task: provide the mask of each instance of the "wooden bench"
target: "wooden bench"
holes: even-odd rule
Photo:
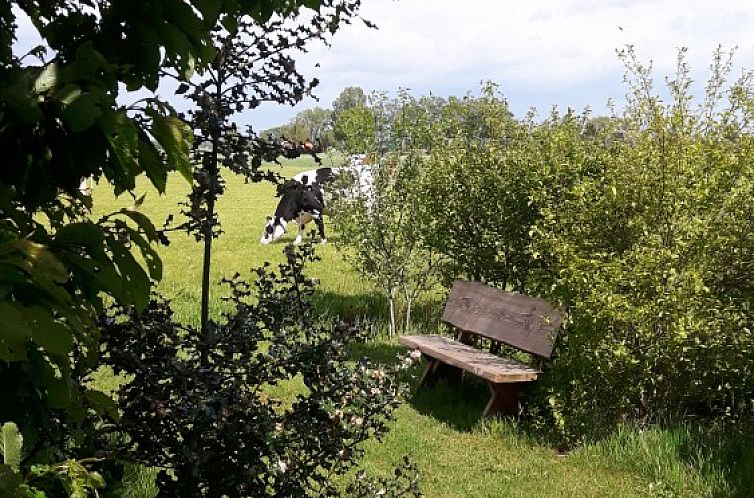
[[[491,393],[491,397],[484,411],[483,416],[505,413],[515,414],[518,410],[518,399],[523,386],[536,380],[541,371],[542,361],[550,357],[556,337],[563,322],[563,316],[543,300],[503,291],[476,282],[454,281],[441,320],[455,328],[458,332],[456,340],[436,335],[406,335],[399,338],[400,343],[410,348],[421,351],[428,362],[418,387],[432,387],[440,378],[455,383],[460,382],[465,371],[488,381]],[[532,355],[532,365],[496,355],[502,343]],[[490,353],[474,347],[484,339],[490,340]]]

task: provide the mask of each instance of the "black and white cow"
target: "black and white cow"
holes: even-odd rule
[[[324,229],[324,222],[322,218],[325,208],[323,186],[334,178],[337,172],[332,168],[320,168],[300,173],[282,185],[278,190],[278,194],[281,198],[273,216],[269,216],[259,243],[268,244],[281,238],[287,231],[288,223],[295,222],[299,229],[294,245],[301,242],[306,224],[314,220],[319,232],[323,244],[327,241]]]
[[[325,167],[303,172],[293,176],[292,179],[306,186],[318,185],[320,188],[327,183],[331,182],[338,173],[338,168],[333,168]]]

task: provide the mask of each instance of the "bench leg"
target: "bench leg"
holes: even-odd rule
[[[435,358],[429,358],[425,357],[427,360],[427,364],[421,377],[416,390],[426,387],[431,388],[434,384],[436,380],[434,374],[434,370],[436,369],[438,362]]]
[[[483,417],[492,416],[499,414],[517,415],[518,411],[518,402],[521,389],[523,383],[511,383],[497,384],[489,382],[489,388],[491,393],[491,397],[482,415]]]
[[[459,368],[448,365],[434,358],[429,357],[427,365],[419,382],[417,389],[424,387],[430,388],[434,386],[439,380],[444,379],[450,384],[455,385],[461,382],[463,375],[463,370]]]

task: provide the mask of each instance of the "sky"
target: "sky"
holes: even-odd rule
[[[598,113],[605,113],[608,98],[620,103],[624,96],[623,67],[615,51],[632,43],[641,61],[653,61],[657,82],[673,73],[678,49],[686,46],[694,79],[702,84],[708,75],[713,52],[719,43],[726,49],[736,48],[734,75],[739,75],[744,68],[754,69],[754,1],[744,0],[452,0],[363,0],[362,16],[378,25],[378,30],[369,29],[359,21],[335,34],[331,47],[316,45],[297,59],[303,74],[321,80],[315,91],[320,100],[307,99],[295,107],[268,104],[250,112],[240,119],[260,130],[285,123],[301,110],[315,106],[328,107],[345,86],[360,86],[367,92],[374,90],[393,92],[399,88],[408,88],[416,95],[460,96],[478,92],[483,80],[495,81],[516,115],[521,117],[531,107],[537,107],[540,115],[547,114],[552,107],[581,109],[588,106]],[[22,47],[33,45],[34,29],[22,21],[18,34],[18,45]]]

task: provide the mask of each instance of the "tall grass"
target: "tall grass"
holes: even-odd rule
[[[653,428],[642,430],[632,427],[622,426],[609,438],[586,446],[574,454],[574,460],[583,466],[609,464],[616,468],[648,478],[655,492],[659,495],[705,497],[735,497],[754,496],[754,459],[750,453],[754,445],[754,434],[730,428],[725,429],[716,425],[680,423],[667,428]]]

